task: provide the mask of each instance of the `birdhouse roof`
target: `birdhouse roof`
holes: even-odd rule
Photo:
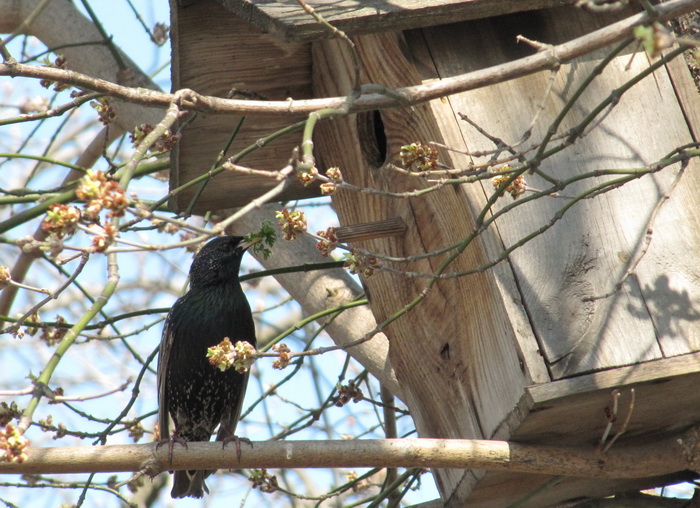
[[[557,6],[573,3],[572,0],[371,0],[312,0],[306,3],[327,21],[340,30],[353,35],[424,27],[460,21],[483,18],[523,11]],[[216,0],[221,4],[253,25],[283,40],[309,40],[330,37],[330,32],[319,23],[294,0]]]

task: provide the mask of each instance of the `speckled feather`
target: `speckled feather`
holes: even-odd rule
[[[241,288],[238,277],[242,257],[248,245],[239,237],[219,237],[206,244],[195,258],[190,269],[190,290],[174,304],[166,321],[162,338],[158,367],[159,421],[162,439],[170,438],[169,415],[174,423],[173,439],[188,441],[208,441],[220,423],[217,440],[221,441],[234,435],[246,389],[248,374],[239,374],[233,369],[223,372],[209,364],[206,354],[207,349],[229,337],[232,342],[247,341],[255,346],[256,342],[254,324],[250,307]],[[176,471],[171,497],[202,497],[207,490],[204,480],[212,471]]]

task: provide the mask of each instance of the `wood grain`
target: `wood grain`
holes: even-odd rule
[[[698,171],[687,171],[681,184],[656,219],[652,247],[620,292],[609,298],[586,303],[583,298],[610,292],[644,242],[650,214],[678,171],[677,165],[651,177],[641,179],[613,192],[579,204],[547,233],[514,252],[510,257],[522,297],[550,368],[556,378],[693,351],[698,348],[700,292],[697,282],[700,270],[687,261],[685,254],[700,240],[691,195],[698,192]],[[665,70],[660,70],[630,90],[597,129],[568,149],[543,162],[542,169],[560,180],[595,169],[640,167],[658,160],[675,147],[693,141]],[[447,76],[506,61],[532,49],[515,44],[516,33],[551,44],[597,27],[600,21],[566,8],[427,30],[423,33],[439,76]],[[513,144],[520,139],[533,117],[548,84],[549,74],[542,73],[448,98],[455,114],[461,111],[493,135]],[[572,128],[610,92],[649,65],[644,54],[618,56],[576,104],[561,129]],[[605,53],[601,52],[563,66],[554,79],[554,89],[527,145],[536,143],[567,99]],[[497,233],[508,247],[550,220],[564,202],[555,198],[535,201],[498,220]],[[465,122],[459,122],[463,141],[456,147],[473,151],[493,149],[494,145]],[[547,183],[535,176],[526,179],[533,188],[546,188]],[[588,188],[579,184],[564,192],[571,195]],[[494,192],[488,184],[483,188],[485,196]],[[509,203],[503,199],[497,209]]]
[[[244,94],[276,100],[311,98],[311,78],[310,45],[302,43],[280,43],[231,13],[213,0],[201,0],[183,9],[173,0],[171,4],[171,18],[173,48],[172,71],[173,90],[188,88],[204,94],[226,98],[233,88]],[[219,154],[241,118],[228,115],[211,115],[199,113],[194,119],[186,118],[181,141],[172,153],[171,190],[212,169]],[[194,213],[243,206],[276,185],[277,181],[254,175],[225,172],[215,177],[204,189],[194,208]],[[284,168],[302,137],[299,131],[284,136],[244,158],[239,164],[256,169],[277,170]],[[225,156],[231,156],[260,139],[292,123],[295,119],[274,117],[266,118],[244,118],[242,127]],[[318,186],[294,185],[278,199],[290,199],[320,195]],[[170,203],[177,212],[186,209],[199,187],[194,187],[176,196]]]
[[[683,431],[700,420],[700,395],[696,388],[700,380],[700,353],[694,353],[557,381],[528,388],[515,413],[528,414],[524,421],[517,418],[505,422],[493,438],[499,439],[506,435],[514,442],[578,446],[597,447],[607,423],[604,409],[612,407],[612,392],[617,389],[621,393],[617,422],[612,428],[611,437],[618,432],[629,411],[634,389],[634,407],[627,430],[618,440],[616,446],[653,443]],[[690,480],[687,472],[680,471],[674,475],[628,481],[592,481],[576,478],[553,478],[542,475],[487,473],[469,497],[470,507],[489,508],[509,505],[534,492],[532,498],[521,506],[536,508],[583,496],[592,497]]]
[[[572,0],[393,0],[312,0],[307,3],[337,28],[353,35],[431,26],[465,20],[484,18],[503,14],[573,3]],[[244,0],[218,0],[226,7],[259,28],[283,40],[314,40],[330,37],[330,33],[318,23],[294,1]]]
[[[636,275],[617,296],[586,306],[581,297],[605,293],[616,283],[645,236],[650,214],[678,171],[678,166],[581,205],[547,234],[510,255],[511,278],[501,269],[497,278],[504,302],[522,300],[528,314],[518,330],[533,329],[554,378],[572,377],[530,387],[492,437],[542,443],[595,444],[605,425],[601,415],[614,388],[623,388],[623,407],[629,403],[629,387],[637,391],[637,403],[627,439],[651,439],[699,421],[698,403],[684,401],[699,379],[697,351],[697,313],[700,302],[698,269],[686,255],[698,248],[697,212],[690,195],[698,191],[697,171],[688,170],[655,222],[651,248],[637,268]],[[698,131],[695,89],[688,88],[687,69],[675,64],[672,88],[668,73],[662,69],[639,84],[616,107],[599,128],[573,147],[550,160],[542,169],[561,178],[598,168],[637,167],[653,162],[694,137],[690,133]],[[409,32],[406,36],[414,62],[424,80],[432,80],[512,60],[535,50],[514,42],[519,34],[550,44],[569,39],[608,22],[564,9],[524,14]],[[453,147],[472,151],[493,149],[494,145],[458,117],[463,112],[491,134],[513,144],[521,138],[542,98],[550,76],[544,73],[431,102],[442,136]],[[668,482],[670,478],[651,478],[641,482],[591,482],[532,475],[506,475],[478,472],[466,473],[447,503],[452,506],[497,507],[523,501],[521,506],[540,507],[583,496],[596,496]],[[504,216],[482,242],[491,256],[549,220],[561,204],[552,199]],[[604,97],[650,63],[644,54],[620,56],[581,99],[564,128],[573,126]],[[540,121],[527,144],[535,144],[580,81],[605,54],[603,50],[562,67],[554,81],[554,94],[548,99]],[[476,214],[494,190],[488,182],[484,186],[466,185],[461,189]],[[523,360],[536,366],[542,358],[527,346],[528,333],[518,334]],[[545,182],[527,176],[530,186],[543,189]],[[463,156],[455,159],[463,168],[471,161]],[[581,375],[600,368],[608,371]],[[683,472],[672,480],[683,480]],[[512,324],[519,319],[509,314]]]
[[[412,311],[387,327],[385,332],[390,342],[390,358],[421,437],[489,437],[520,397],[531,378],[521,359],[512,327],[503,317],[505,311],[492,273],[481,273],[465,279],[440,281]],[[381,122],[371,128],[363,123],[379,121],[374,115],[358,115],[336,120],[319,130],[315,139],[319,157],[325,165],[338,165],[349,183],[399,192],[425,187],[422,179],[409,179],[390,169],[383,161],[394,162],[402,145],[421,139],[438,139],[440,134],[429,106],[381,111]],[[455,242],[469,233],[473,221],[466,201],[450,187],[421,197],[399,199],[340,190],[332,196],[341,224],[373,221],[401,217],[408,227],[405,236],[364,241],[362,247],[394,256],[403,256],[432,251]],[[419,79],[411,63],[404,56],[404,44],[399,35],[386,33],[359,37],[354,40],[362,62],[364,80],[392,87],[414,84]],[[381,272],[362,280],[368,288],[372,310],[378,322],[384,321],[418,296],[425,289],[425,280]],[[348,93],[350,87],[350,60],[345,47],[335,40],[313,44],[314,82],[318,94]],[[467,269],[485,262],[481,245],[474,245],[453,262],[455,269]],[[439,488],[447,496],[456,487],[464,472],[452,470],[440,470],[435,473]],[[409,263],[396,264],[398,269],[433,272],[444,257],[444,255]],[[381,129],[386,137],[386,155],[378,158],[380,147],[369,147],[378,141],[369,134]]]
[[[397,236],[401,236],[405,233],[407,228],[404,222],[399,218],[389,218],[389,219],[367,223],[355,224],[335,228],[335,232],[336,236],[340,242],[354,242],[384,237]]]

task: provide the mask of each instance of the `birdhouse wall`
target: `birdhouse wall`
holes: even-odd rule
[[[420,304],[384,329],[390,340],[390,357],[400,385],[410,387],[404,394],[420,435],[426,437],[489,437],[516,404],[526,387],[533,382],[533,374],[543,381],[542,362],[529,364],[523,360],[523,353],[508,315],[491,271],[470,276],[467,283],[459,279],[439,281]],[[316,140],[321,164],[339,165],[349,183],[400,193],[426,186],[425,180],[400,174],[384,164],[384,155],[393,158],[403,145],[419,139],[442,139],[429,105],[383,110],[380,115],[364,114],[338,119],[318,130]],[[453,187],[421,196],[400,198],[355,193],[339,189],[332,199],[342,224],[401,217],[408,227],[405,237],[368,240],[359,246],[398,257],[430,251],[458,242],[469,235],[473,219],[467,203]],[[403,54],[401,37],[393,33],[372,35],[354,39],[361,60],[364,80],[394,88],[419,83],[419,76]],[[428,279],[381,272],[365,279],[373,312],[378,322],[383,322],[412,302],[425,288]],[[345,43],[333,40],[314,44],[314,85],[317,93],[327,95],[346,94],[350,90],[352,70]],[[482,265],[487,260],[482,246],[478,243],[465,251],[453,264],[456,271]],[[442,469],[436,476],[440,489],[447,496],[461,480],[464,471]],[[446,255],[400,264],[402,270],[431,273],[446,259]],[[386,154],[381,154],[384,142],[372,135],[379,130],[386,134]],[[531,339],[528,354],[534,354],[535,341]]]
[[[277,100],[311,98],[310,43],[282,43],[234,15],[214,0],[200,0],[182,8],[176,1],[171,1],[172,56],[173,90],[188,88],[205,95],[225,97]],[[278,117],[243,118],[230,115],[198,113],[184,118],[180,123],[183,136],[172,152],[171,189],[175,189],[206,173],[243,149],[254,145],[260,140],[302,118]],[[214,183],[192,186],[176,194],[170,206],[179,212],[190,208],[195,213],[241,206],[260,196],[278,183],[274,179],[251,174],[229,172],[217,175]],[[299,144],[300,133],[293,132],[271,141],[240,160],[240,165],[260,170],[279,171],[289,162],[293,148]],[[278,199],[318,196],[318,190],[292,184]]]
[[[550,230],[515,250],[509,257],[533,329],[554,379],[692,352],[700,350],[700,287],[697,283],[700,267],[686,255],[700,245],[696,208],[690,204],[700,188],[697,160],[692,160],[676,189],[672,188],[681,168],[679,164],[592,199],[581,200]],[[541,170],[560,182],[595,170],[643,168],[666,156],[677,147],[694,141],[693,128],[684,115],[684,110],[699,111],[697,94],[685,105],[677,99],[674,84],[687,70],[662,67],[624,94],[595,129],[591,129],[571,150],[563,150],[542,162]],[[562,66],[556,73],[545,72],[450,97],[450,112],[443,107],[437,115],[444,130],[455,131],[457,147],[472,152],[494,150],[494,144],[457,115],[461,113],[492,135],[514,145],[521,139],[542,104],[542,112],[523,146],[536,145],[577,88],[611,49],[607,48]],[[548,44],[557,44],[601,27],[601,19],[569,7],[424,30],[421,37],[408,36],[426,78],[459,74],[506,61],[527,49],[515,45],[517,34]],[[653,63],[637,45],[615,57],[578,100],[558,130],[565,134],[575,127],[611,93]],[[504,246],[508,248],[549,222],[577,194],[622,174],[603,176],[567,187],[558,198],[538,199],[497,220],[497,227]],[[552,185],[536,174],[525,177],[530,188],[545,189]],[[597,298],[611,292],[629,269],[635,270],[618,291],[605,298]],[[510,198],[497,202],[494,212],[510,204]],[[473,158],[475,164],[486,162],[487,158]],[[487,197],[494,188],[483,188]],[[636,265],[649,241],[647,251]],[[662,198],[673,189],[668,200]]]
[[[516,439],[536,443],[594,446],[605,428],[604,413],[614,389],[625,390],[626,405],[634,388],[644,399],[644,409],[637,409],[626,442],[676,431],[700,420],[700,411],[694,410],[670,424],[655,417],[657,407],[676,414],[687,405],[665,391],[699,382],[700,376],[693,352],[699,350],[700,268],[685,254],[697,249],[700,232],[692,196],[698,192],[697,162],[691,162],[676,186],[680,164],[589,200],[581,200],[560,218],[557,214],[576,194],[615,176],[599,177],[568,187],[562,195],[537,200],[500,218],[455,259],[448,272],[463,272],[482,266],[544,225],[553,227],[520,246],[502,263],[483,273],[439,281],[414,308],[415,299],[426,289],[427,279],[378,271],[364,279],[377,322],[411,309],[386,328],[392,363],[421,436]],[[607,49],[561,66],[556,74],[546,72],[438,100],[428,105],[366,113],[334,121],[316,132],[317,155],[323,164],[340,166],[348,182],[406,195],[393,197],[339,191],[332,197],[342,224],[401,217],[408,226],[406,237],[368,241],[360,246],[395,257],[415,255],[458,244],[473,232],[474,220],[495,190],[489,182],[466,184],[420,195],[426,181],[391,170],[403,143],[437,141],[469,152],[492,151],[495,143],[459,117],[462,112],[487,133],[512,145],[518,144],[541,108],[529,138],[518,147],[536,146],[571,95],[607,54]],[[487,67],[533,53],[536,49],[515,42],[517,34],[554,45],[610,23],[571,7],[406,32],[355,37],[365,81],[395,88]],[[681,63],[663,67],[632,88],[577,145],[545,160],[541,169],[560,181],[594,170],[643,168],[697,137],[697,96],[688,92],[688,72]],[[601,481],[451,470],[434,472],[443,498],[451,506],[501,507],[532,497],[521,506],[544,506],[585,495],[596,496],[668,483],[669,477]],[[575,104],[559,131],[567,133],[605,98],[653,62],[637,47],[618,55]],[[314,84],[317,95],[348,94],[351,83],[351,61],[341,41],[314,43]],[[433,273],[447,257],[443,255],[391,265],[406,272]],[[488,159],[440,152],[441,162],[462,169]],[[616,293],[604,298],[584,299],[606,295],[632,266],[635,272]],[[551,182],[527,174],[528,186],[544,190]],[[495,204],[494,213],[513,202],[508,196]]]

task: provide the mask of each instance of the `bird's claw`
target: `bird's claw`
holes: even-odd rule
[[[172,465],[172,462],[174,445],[176,442],[181,445],[187,449],[187,444],[186,440],[180,437],[173,435],[168,439],[164,439],[159,441],[156,445],[156,450],[162,446],[167,443],[168,445],[168,459],[169,457],[168,465]]]
[[[222,441],[222,449],[224,449],[229,442],[234,441],[236,444],[236,452],[237,458],[240,462],[241,456],[241,449],[240,442],[244,442],[252,447],[254,447],[250,439],[236,436],[236,435],[226,437]]]

